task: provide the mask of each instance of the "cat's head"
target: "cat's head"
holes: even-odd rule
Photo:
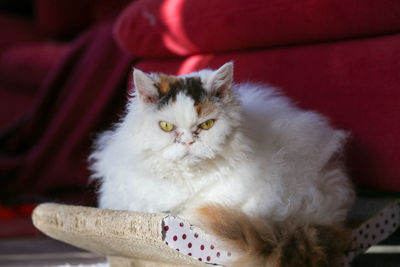
[[[232,90],[233,70],[233,63],[227,63],[217,70],[213,71],[208,69],[182,76],[174,76],[157,73],[147,74],[137,69],[133,72],[136,98],[132,104],[136,106],[135,116],[141,116],[137,131],[140,131],[140,136],[146,149],[168,160],[192,163],[207,159],[212,159],[222,152],[230,137],[240,123],[240,109],[235,95]]]

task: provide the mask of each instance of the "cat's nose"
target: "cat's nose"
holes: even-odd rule
[[[187,142],[181,142],[183,145],[188,146],[192,145],[194,142],[195,141],[189,141]]]
[[[192,134],[191,134],[187,132],[182,132],[182,134],[178,137],[177,141],[183,145],[185,146],[189,146],[193,144],[195,141],[195,140]]]

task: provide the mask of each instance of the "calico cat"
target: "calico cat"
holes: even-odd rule
[[[158,73],[147,74],[137,69],[133,72],[135,89],[134,96],[128,104],[125,116],[113,129],[104,133],[98,138],[95,150],[90,157],[93,178],[100,179],[99,204],[101,208],[171,213],[187,219],[222,239],[227,247],[234,249],[241,255],[232,265],[243,266],[334,266],[348,244],[346,229],[342,226],[354,197],[353,189],[340,161],[344,142],[347,136],[345,132],[331,128],[325,118],[314,112],[301,110],[274,89],[260,84],[233,84],[233,63],[227,63],[215,71],[207,69],[181,76],[175,76]]]

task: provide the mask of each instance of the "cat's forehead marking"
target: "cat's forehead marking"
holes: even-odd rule
[[[157,74],[159,81],[160,82],[156,83],[156,87],[158,88],[159,92],[165,94],[169,92],[171,88],[171,84],[178,82],[179,78],[175,76],[162,74]]]
[[[198,115],[198,117],[205,117],[215,111],[217,107],[216,107],[215,103],[209,100],[205,100],[200,103],[196,105],[195,104],[195,109]]]
[[[159,80],[153,85],[158,89],[159,97],[159,107],[167,104],[171,101],[175,101],[176,97],[179,93],[183,93],[192,98],[195,105],[198,105],[203,97],[207,94],[203,86],[200,77],[183,77],[183,78],[171,75],[157,74]]]

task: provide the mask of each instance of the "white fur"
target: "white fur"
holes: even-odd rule
[[[159,110],[156,105],[145,103],[137,96],[128,105],[127,114],[114,130],[105,132],[98,140],[96,149],[91,156],[93,177],[101,180],[99,203],[101,208],[132,210],[146,212],[169,212],[191,219],[193,209],[203,204],[213,202],[241,209],[248,214],[279,220],[290,219],[307,223],[333,224],[343,222],[354,195],[351,184],[342,168],[326,168],[328,161],[335,155],[341,152],[346,136],[345,132],[332,129],[325,118],[314,112],[300,110],[285,97],[280,95],[273,89],[263,85],[249,84],[235,84],[231,94],[219,104],[217,110],[206,118],[216,119],[215,124],[211,129],[201,131],[194,143],[188,148],[175,140],[173,134],[162,131],[157,123],[162,120],[175,124],[184,138],[190,139],[196,126],[206,119],[199,119],[193,105],[193,100],[184,94],[178,94],[175,103]],[[219,71],[203,70],[186,76],[200,76],[206,91],[216,90],[212,86],[230,85],[232,73],[225,64]]]

